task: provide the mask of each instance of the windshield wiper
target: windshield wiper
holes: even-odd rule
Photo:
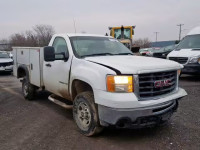
[[[120,53],[116,54],[108,53],[97,53],[99,54],[94,54],[84,55],[80,57],[87,57],[94,56],[98,56],[111,55],[134,55],[131,53]]]
[[[200,48],[192,48],[192,50],[200,50]]]
[[[80,57],[87,57],[94,56],[98,56],[111,55],[115,55],[111,53],[97,53],[99,54],[94,54],[84,55]]]
[[[134,55],[131,53],[119,53],[117,54],[113,54],[116,55]]]

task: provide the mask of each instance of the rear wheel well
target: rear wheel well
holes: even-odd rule
[[[93,92],[93,90],[91,86],[87,83],[83,81],[79,80],[74,80],[72,84],[72,100],[74,100],[76,96],[80,93],[87,91],[89,91]]]
[[[26,72],[24,68],[18,68],[17,73],[17,78],[22,78],[26,76]]]

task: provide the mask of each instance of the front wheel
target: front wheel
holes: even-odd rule
[[[94,102],[94,97],[92,93],[92,92],[87,91],[89,92],[83,92],[77,95],[74,101],[73,108],[73,117],[76,123],[78,128],[79,128],[80,132],[86,136],[92,136],[99,133],[103,130],[103,126],[102,128],[99,123],[98,112]]]
[[[22,90],[24,98],[28,100],[33,100],[35,96],[36,90],[35,86],[30,83],[27,78],[28,77],[25,77],[22,82]]]

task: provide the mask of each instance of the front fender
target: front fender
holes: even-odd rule
[[[106,77],[108,74],[112,74],[115,75],[116,73],[116,72],[110,69],[98,64],[87,61],[83,59],[79,59],[75,58],[76,59],[73,59],[71,71],[70,83],[70,87],[72,86],[72,82],[77,79],[85,82],[89,84],[92,88],[93,89],[97,89],[105,91],[106,89]],[[70,89],[70,94],[71,92],[71,87]]]

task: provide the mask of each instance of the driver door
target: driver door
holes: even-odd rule
[[[68,97],[69,99],[68,86],[69,77],[70,65],[70,56],[69,59],[67,61],[61,60],[57,60],[50,62],[44,62],[43,70],[44,70],[43,74],[44,80],[45,89],[57,95],[67,99]],[[65,56],[69,56],[68,46],[66,40],[62,37],[56,37],[54,40],[52,47],[53,46],[55,50],[55,53],[61,53],[63,52],[67,55]],[[55,55],[55,58],[59,58],[63,56],[61,55]]]

